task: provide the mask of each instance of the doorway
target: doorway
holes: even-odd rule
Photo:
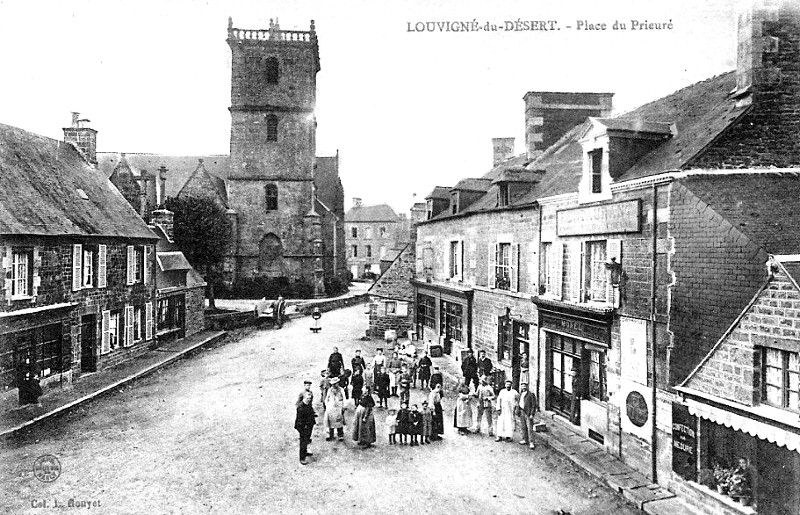
[[[530,349],[529,336],[529,324],[518,321],[513,321],[513,344],[511,349],[512,381],[514,389],[519,390],[521,382],[529,383],[529,353]]]
[[[96,315],[86,315],[81,318],[81,373],[95,372],[97,360],[96,351]]]
[[[573,424],[580,425],[581,374],[582,366],[581,354],[583,345],[576,339],[548,332],[547,337],[548,359],[548,371],[547,378],[548,388],[547,403],[549,408],[568,419]]]

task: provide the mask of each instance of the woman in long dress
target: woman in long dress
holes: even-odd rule
[[[429,406],[431,406],[433,410],[432,423],[431,440],[440,440],[441,436],[444,432],[443,411],[441,401],[441,385],[437,384],[435,388],[430,392],[428,400]]]
[[[462,435],[469,433],[469,427],[471,427],[473,423],[472,411],[469,392],[469,386],[465,384],[459,387],[454,413],[454,427],[458,428],[458,433]]]
[[[357,442],[358,446],[364,448],[368,448],[376,442],[376,432],[373,411],[375,403],[370,390],[367,390],[360,400],[354,416],[353,440]]]

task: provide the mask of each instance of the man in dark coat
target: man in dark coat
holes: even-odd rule
[[[464,384],[468,386],[470,381],[474,382],[474,387],[477,392],[479,382],[478,377],[478,365],[471,349],[469,349],[466,356],[463,359],[461,367],[464,378]]]
[[[311,436],[313,428],[315,424],[315,413],[311,403],[311,392],[307,392],[302,403],[297,407],[297,411],[295,423],[295,428],[299,434],[299,439],[300,443],[299,452],[300,463],[306,465],[308,456],[314,455],[308,452],[308,446],[311,442]]]
[[[340,376],[344,367],[343,357],[339,352],[337,347],[333,347],[333,351],[329,358],[328,365],[328,369],[331,377],[336,377]]]
[[[274,327],[281,329],[283,324],[283,320],[285,315],[285,302],[282,296],[278,296],[277,300],[273,304],[273,311]]]
[[[486,351],[484,350],[479,351],[479,356],[477,360],[478,372],[479,377],[484,376],[489,377],[493,369],[493,365],[490,359],[486,357]]]

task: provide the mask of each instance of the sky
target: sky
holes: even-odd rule
[[[451,187],[461,178],[482,176],[492,166],[492,137],[516,137],[516,153],[524,153],[524,94],[529,91],[590,91],[614,93],[614,111],[620,113],[736,67],[735,0],[526,0],[522,1],[340,0],[203,0],[0,0],[0,122],[61,140],[75,110],[98,131],[98,151],[184,155],[229,154],[231,53],[226,43],[228,15],[237,28],[268,29],[270,18],[278,18],[282,29],[306,30],[314,18],[320,46],[321,70],[317,76],[317,156],[340,154],[340,174],[348,208],[354,196],[367,204],[389,203],[397,212],[405,212],[438,185]],[[632,21],[660,24],[664,29],[633,29]],[[505,30],[505,28],[532,26],[558,30]],[[453,31],[462,24],[480,31]],[[614,22],[625,23],[625,30],[614,30]]]

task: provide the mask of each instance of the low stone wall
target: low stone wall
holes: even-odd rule
[[[239,312],[233,312],[210,314],[205,314],[205,330],[229,330],[250,325],[256,325],[260,320],[255,316],[255,311],[243,311]]]
[[[325,312],[355,305],[367,303],[369,300],[369,295],[365,294],[356,295],[351,297],[346,297],[326,300],[326,299],[312,301],[298,306],[298,313],[305,315],[310,315],[313,311],[315,307],[319,307],[320,312]]]

